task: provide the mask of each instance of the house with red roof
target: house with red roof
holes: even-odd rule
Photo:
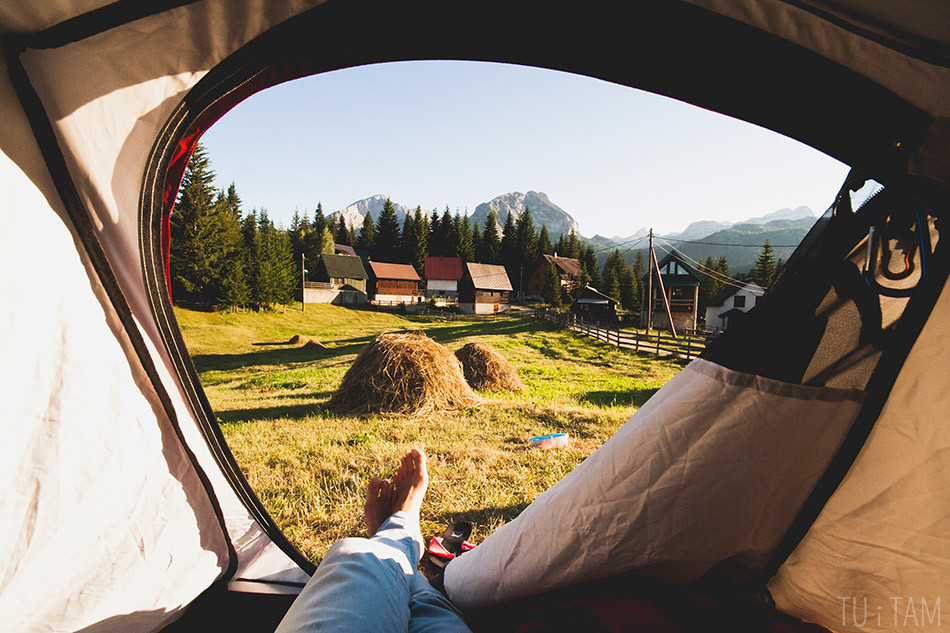
[[[458,284],[463,276],[463,261],[457,257],[442,257],[430,256],[425,258],[424,273],[426,284],[425,296],[427,300],[434,298],[438,301],[456,300],[458,296]]]
[[[420,303],[424,300],[425,292],[420,289],[421,279],[412,265],[369,261],[367,264],[369,276],[367,291],[371,301],[376,304],[388,305]]]

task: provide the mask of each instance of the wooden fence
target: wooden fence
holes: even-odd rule
[[[669,333],[649,333],[623,329],[618,326],[610,327],[588,322],[572,313],[559,313],[540,308],[535,310],[535,317],[547,320],[559,326],[618,347],[632,350],[636,352],[651,353],[658,355],[671,355],[688,360],[698,357],[704,350],[709,338],[694,332],[674,337]]]

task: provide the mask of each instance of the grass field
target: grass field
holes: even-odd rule
[[[475,523],[475,542],[514,517],[541,492],[555,483],[614,433],[650,396],[682,367],[675,362],[621,351],[590,339],[582,339],[533,319],[502,319],[494,321],[441,321],[323,305],[308,305],[306,312],[266,313],[206,313],[175,309],[181,328],[204,386],[230,446],[255,491],[291,541],[316,562],[338,538],[364,534],[361,508],[368,477],[388,474],[411,445],[423,446],[430,457],[431,484],[422,513],[424,536],[439,535],[450,520],[465,519]],[[483,403],[467,410],[424,416],[335,416],[323,408],[361,347],[382,331],[420,330],[454,351],[470,340],[492,344],[517,370],[528,389],[518,395],[482,393]],[[570,433],[569,449],[544,451],[527,447],[527,437],[554,432]],[[280,343],[299,333],[319,339],[326,350],[305,350]]]

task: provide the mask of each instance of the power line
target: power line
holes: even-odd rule
[[[708,267],[676,249],[671,245],[670,246],[679,255],[693,263],[695,266],[722,283],[741,289],[748,283],[728,276],[714,269]],[[662,246],[658,246],[659,249],[668,254],[673,254]],[[664,238],[659,238],[664,241],[668,241]]]
[[[674,238],[659,238],[669,242],[672,241],[684,243],[719,246],[730,246],[756,248],[761,249],[765,244],[734,244],[722,243],[708,242],[696,240],[686,240]],[[798,245],[781,245],[769,244],[773,248],[791,248],[793,249],[798,247]]]

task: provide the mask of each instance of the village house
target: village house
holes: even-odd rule
[[[421,279],[413,267],[408,264],[401,264],[377,262],[368,261],[369,271],[368,293],[373,303],[385,305],[419,303],[423,301],[425,293],[420,289]]]
[[[671,324],[665,308],[663,290],[670,309],[676,331],[695,330],[697,326],[699,295],[699,288],[703,275],[674,250],[657,263],[662,287],[655,276],[652,283],[653,299],[653,315],[652,324],[655,329],[671,329]],[[647,324],[647,313],[650,303],[647,293],[648,282],[645,275],[643,282],[643,298],[640,317],[641,324]]]
[[[334,253],[338,255],[343,255],[356,256],[357,254],[352,246],[347,245],[343,244],[334,244]]]
[[[425,258],[424,269],[424,274],[426,281],[426,299],[434,299],[438,302],[444,303],[457,301],[458,295],[458,284],[463,275],[463,263],[461,259],[456,257],[441,257],[431,256]]]
[[[544,287],[550,267],[554,267],[560,280],[561,285],[569,289],[578,283],[581,273],[581,265],[578,259],[566,257],[558,257],[556,253],[554,255],[544,254],[538,261],[536,266],[527,279],[525,289],[528,296],[539,297],[543,295]]]
[[[585,320],[600,323],[617,322],[616,309],[618,302],[587,284],[581,292],[577,299],[570,305],[570,311]]]
[[[315,267],[310,273],[308,281],[304,283],[303,296],[304,303],[331,303],[341,305],[350,305],[367,303],[367,273],[360,258],[351,256],[330,254],[321,254]]]
[[[730,323],[754,307],[758,298],[764,295],[765,290],[755,282],[748,282],[741,286],[735,285],[727,286],[709,300],[705,310],[705,327],[707,331],[717,332],[726,330]]]
[[[510,310],[510,295],[512,291],[512,286],[504,266],[474,263],[465,263],[463,277],[459,284],[459,307],[461,311],[472,314],[491,314]]]

